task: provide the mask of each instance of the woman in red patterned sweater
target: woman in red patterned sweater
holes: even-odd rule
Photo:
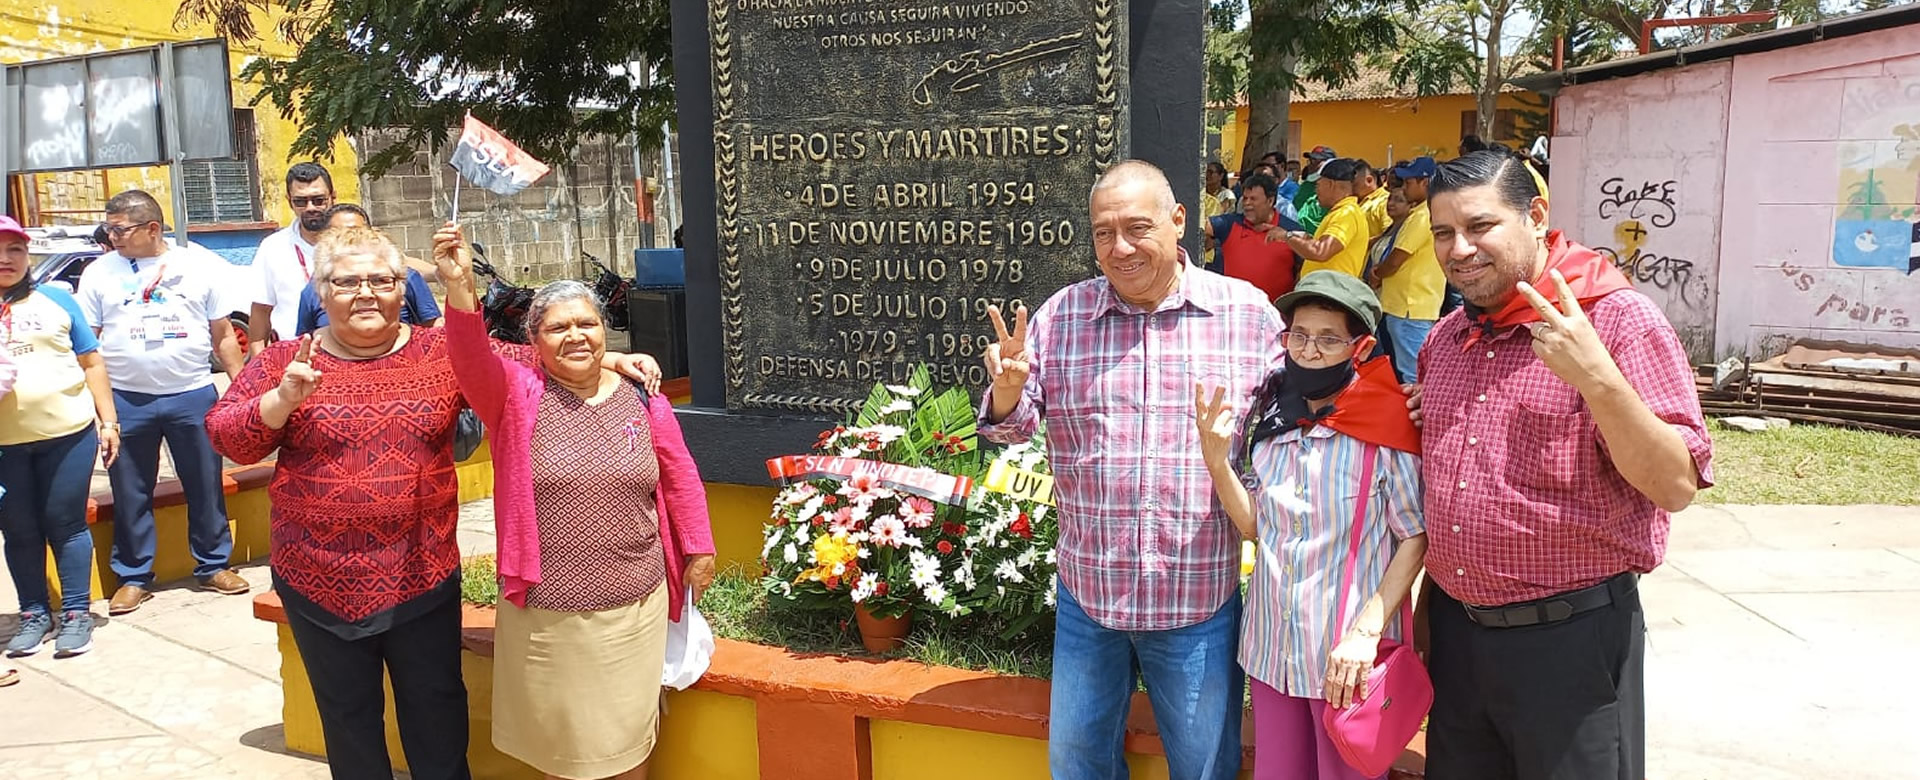
[[[331,231],[317,248],[313,277],[331,323],[298,341],[275,343],[249,364],[207,417],[215,449],[239,463],[254,463],[279,450],[271,496],[272,575],[316,696],[333,777],[339,780],[392,776],[386,745],[382,668],[391,678],[404,751],[415,780],[467,778],[467,697],[460,673],[459,551],[456,541],[458,483],[451,451],[457,416],[465,405],[451,368],[444,330],[406,326],[399,317],[406,273],[398,249],[383,235],[366,227]],[[650,358],[614,355],[607,363],[633,376],[652,366]],[[531,363],[527,348],[495,344],[503,355]]]

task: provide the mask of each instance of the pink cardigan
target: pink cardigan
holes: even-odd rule
[[[502,582],[502,597],[523,608],[529,588],[541,581],[540,541],[531,470],[530,444],[545,383],[543,371],[495,354],[482,314],[447,307],[445,313],[451,363],[465,398],[487,426],[494,471],[494,506],[498,546],[497,563]],[[687,556],[714,553],[705,489],[685,442],[669,400],[656,393],[647,400],[647,409],[660,475],[656,493],[660,540],[665,554],[670,620],[678,621],[685,601],[683,575]]]

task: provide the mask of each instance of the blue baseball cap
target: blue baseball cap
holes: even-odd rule
[[[1392,169],[1392,174],[1401,179],[1424,179],[1433,177],[1437,171],[1437,164],[1433,157],[1427,156],[1422,156]]]

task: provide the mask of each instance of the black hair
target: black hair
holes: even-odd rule
[[[1283,161],[1288,158],[1281,150],[1272,150],[1262,155],[1260,159],[1263,160],[1270,157],[1275,158],[1276,162]]]
[[[106,214],[124,216],[129,218],[141,225],[153,222],[164,222],[164,214],[156,199],[148,193],[142,190],[135,189],[125,191],[112,196],[107,202],[104,209]]]
[[[296,182],[306,184],[318,180],[326,182],[329,193],[334,193],[334,183],[328,170],[316,162],[309,161],[296,164],[289,169],[286,176],[286,185],[289,191]]]
[[[1483,150],[1440,164],[1429,183],[1428,197],[1430,201],[1445,193],[1488,185],[1494,186],[1504,204],[1517,211],[1524,213],[1529,210],[1532,199],[1542,194],[1532,175],[1523,163],[1510,155],[1491,150]]]
[[[1277,198],[1278,183],[1274,177],[1263,173],[1255,173],[1245,178],[1242,182],[1242,192],[1254,189],[1260,189],[1268,198],[1273,199]]]
[[[105,249],[112,250],[113,244],[105,222],[96,227],[91,236],[92,240],[99,246]]]
[[[329,222],[335,217],[343,213],[352,213],[358,216],[371,227],[372,221],[367,211],[359,205],[351,203],[337,203],[327,211],[327,218]]]
[[[1512,156],[1513,152],[1512,148],[1503,143],[1495,142],[1487,145],[1486,150],[1496,152],[1505,155]]]
[[[1320,179],[1344,182],[1352,182],[1359,176],[1359,161],[1349,158],[1337,158],[1328,161],[1319,169]]]
[[[1302,169],[1302,163],[1298,160],[1290,159],[1283,162],[1283,168],[1289,171],[1298,171]]]
[[[1460,144],[1461,149],[1464,153],[1463,155],[1485,150],[1487,148],[1487,144],[1475,134],[1469,134],[1462,137]]]
[[[1223,164],[1216,160],[1213,160],[1206,163],[1204,170],[1208,173],[1217,171],[1223,180],[1223,182],[1229,173]]]

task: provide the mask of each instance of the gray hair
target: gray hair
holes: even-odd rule
[[[343,255],[370,253],[384,261],[393,274],[405,282],[407,275],[400,251],[385,234],[370,227],[354,227],[328,230],[316,247],[310,284],[324,302],[329,295],[331,289],[321,286],[330,282],[336,260]]]
[[[558,280],[545,285],[533,296],[525,320],[525,331],[530,340],[536,337],[546,318],[547,311],[553,306],[579,300],[588,301],[602,322],[607,321],[603,303],[595,292],[587,285],[577,280]]]
[[[1116,164],[1100,175],[1091,189],[1089,201],[1103,190],[1129,184],[1141,183],[1151,188],[1156,199],[1156,207],[1162,212],[1171,214],[1178,204],[1165,173],[1152,163],[1136,159],[1129,159]]]

